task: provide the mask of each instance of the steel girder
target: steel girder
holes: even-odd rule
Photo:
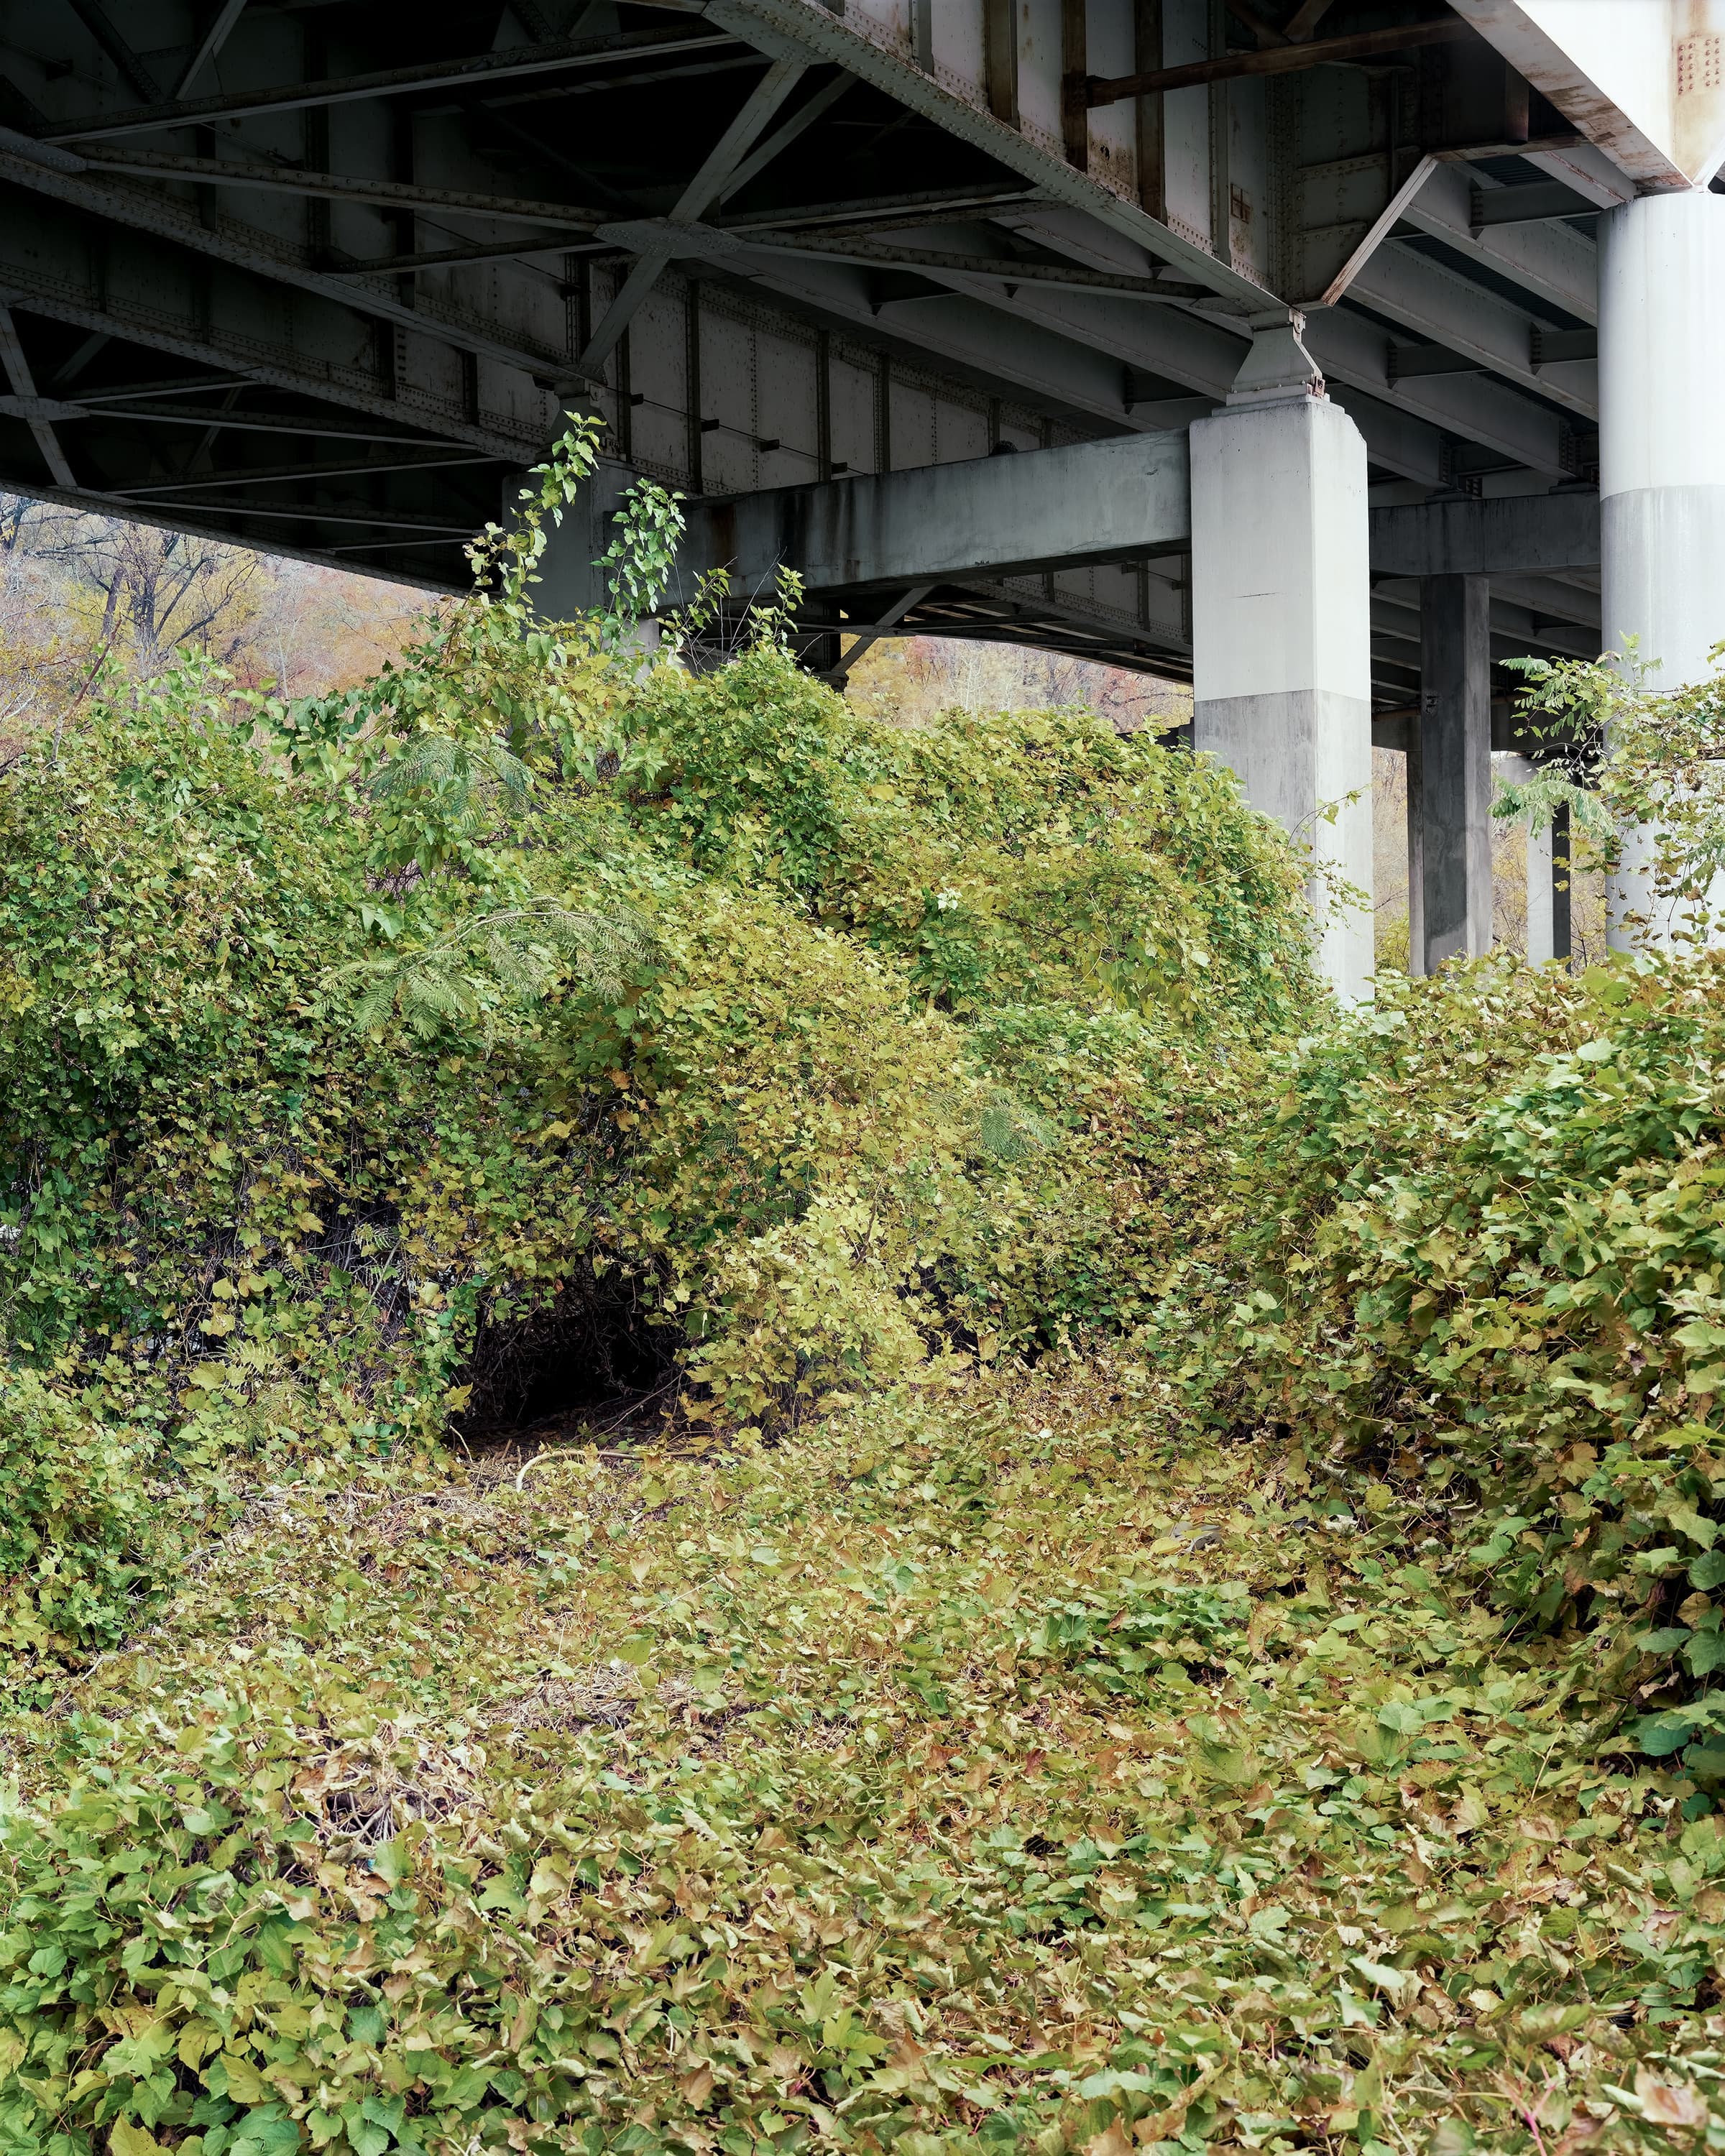
[[[116,44],[112,11],[0,0],[0,186],[15,209],[0,238],[0,278],[23,372],[0,405],[0,483],[110,502],[377,570],[459,581],[460,530],[491,513],[572,404],[599,413],[637,463],[686,489],[773,484],[800,437],[811,476],[974,454],[975,424],[1056,442],[1183,426],[1229,388],[1253,313],[1332,294],[1307,321],[1307,343],[1365,436],[1379,490],[1485,494],[1586,483],[1593,465],[1593,369],[1573,337],[1596,313],[1588,208],[1628,190],[1623,174],[1535,96],[1496,134],[1458,89],[1471,35],[1388,52],[1388,69],[1332,66],[1250,81],[1227,49],[1252,41],[1200,0],[1027,13],[1009,41],[982,0],[619,0],[598,10],[558,0],[503,13],[459,0],[233,3],[135,0]],[[1209,84],[1096,108],[1076,131],[1064,85],[1075,69],[1115,80],[1190,64]],[[695,213],[687,192],[775,65],[785,92]],[[1423,0],[1335,0],[1325,38],[1417,26]],[[614,352],[594,339],[637,263],[671,265]],[[173,367],[220,422],[177,426],[151,390]],[[962,601],[1029,633],[1037,609],[975,588]],[[737,394],[747,373],[745,427],[716,409]],[[904,619],[938,609],[938,588]]]

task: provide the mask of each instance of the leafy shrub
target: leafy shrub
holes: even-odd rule
[[[439,1430],[476,1335],[604,1301],[600,1281],[621,1276],[732,1420],[794,1409],[832,1383],[903,1374],[932,1353],[1045,1344],[1145,1314],[1180,1225],[1186,1097],[1240,1083],[1260,1045],[1315,1009],[1296,858],[1219,769],[1070,711],[963,719],[917,735],[860,718],[796,666],[772,630],[716,674],[640,664],[623,620],[537,624],[526,605],[545,521],[577,481],[592,444],[578,433],[552,460],[521,528],[483,542],[476,588],[370,685],[290,711],[232,697],[219,670],[197,661],[139,689],[108,688],[56,750],[24,757],[0,779],[0,1321],[33,1363],[67,1357],[126,1414],[146,1406],[171,1434],[200,1395],[223,1404],[251,1441],[399,1450]]]
[[[1725,1697],[1707,1681],[1725,1661],[1715,1589],[1725,1583],[1725,1435],[1717,1404],[1725,1384],[1725,1172],[1717,1151],[1725,1127],[1725,967],[1714,957],[1601,970],[1580,981],[1486,964],[1395,995],[1300,1055],[1274,1124],[1256,1128],[1231,1241],[1234,1306],[1206,1378],[1214,1413],[1283,1423],[1388,1498],[1392,1484],[1421,1492],[1458,1537],[1456,1565],[1517,1635],[1562,1668],[1564,1690],[1604,1740],[1617,1732],[1712,1781],[1725,1776]],[[1171,1339],[1195,1342],[1202,1327],[1189,1310]]]
[[[654,776],[635,812],[644,838],[700,870],[749,887],[765,881],[795,896],[821,920],[901,960],[916,993],[967,1019],[1010,1007],[1055,1004],[1126,1011],[1201,1030],[1256,1036],[1286,1029],[1309,1014],[1313,986],[1297,856],[1271,824],[1244,812],[1234,778],[1212,761],[1163,751],[1148,732],[1125,737],[1080,709],[978,716],[953,711],[932,730],[904,730],[859,716],[767,642],[716,673],[692,676],[661,668],[644,694],[642,767]]]
[[[429,1048],[406,1029],[359,1034],[326,991],[331,963],[365,952],[363,836],[351,808],[265,768],[208,669],[197,665],[98,707],[57,759],[25,758],[0,784],[0,922],[18,984],[0,1034],[0,1205],[12,1229],[0,1251],[0,1306],[15,1353],[39,1363],[68,1357],[126,1409],[146,1399],[182,1411],[203,1393],[225,1398],[282,1431],[337,1431],[386,1445],[442,1422],[441,1397],[473,1310],[495,1274],[530,1277],[534,1253],[516,1240],[530,1209],[543,1237],[579,1237],[571,1176],[540,1142],[521,1060],[460,1057],[447,1034]]]
[[[59,1656],[111,1645],[126,1627],[149,1584],[152,1523],[140,1471],[140,1445],[81,1411],[29,1371],[0,1368],[0,1643],[30,1665],[49,1664]]]

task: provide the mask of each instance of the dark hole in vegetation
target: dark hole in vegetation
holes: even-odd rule
[[[674,1374],[675,1329],[649,1324],[637,1281],[612,1275],[598,1280],[589,1272],[568,1282],[553,1301],[535,1309],[490,1313],[482,1321],[463,1381],[473,1389],[459,1427],[469,1440],[503,1438],[547,1421],[566,1419],[607,1421],[666,1388]]]

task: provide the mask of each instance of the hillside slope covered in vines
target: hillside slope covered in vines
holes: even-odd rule
[[[1216,767],[1068,710],[901,727],[858,715],[794,666],[770,615],[752,648],[705,672],[638,646],[673,506],[646,496],[617,542],[610,614],[548,625],[528,605],[543,529],[591,458],[572,435],[521,530],[487,539],[473,594],[362,690],[292,708],[243,696],[208,665],[100,691],[0,777],[0,2146],[38,2156],[800,2151],[1394,2150],[1725,2147],[1725,1610],[1722,975],[1704,956],[1567,976],[1489,962],[1337,1014],[1311,977],[1303,863]],[[550,1445],[518,1433],[552,1372],[587,1386]],[[657,1434],[616,1443],[611,1407],[647,1390]]]

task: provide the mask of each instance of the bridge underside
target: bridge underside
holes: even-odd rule
[[[619,458],[699,497],[1183,428],[1226,394],[1266,299],[1333,300],[1307,330],[1313,356],[1367,439],[1373,501],[1588,487],[1596,457],[1592,223],[1635,184],[1460,19],[1427,0],[1226,9],[1205,0],[840,0],[402,5],[399,0],[6,0],[0,6],[0,226],[2,485],[443,588],[460,583],[463,540],[505,500],[570,407],[602,412]],[[1189,562],[1179,556],[1021,577],[952,577],[916,595],[891,629],[1007,638],[1177,674],[1190,671]],[[1493,598],[1496,644],[1555,653],[1598,644],[1597,578],[1567,572]],[[1420,629],[1411,592],[1386,586],[1373,611],[1374,699],[1385,709],[1418,693]]]
[[[1427,959],[1476,947],[1491,701],[1517,685],[1506,661],[1583,654],[1631,630],[1687,680],[1725,626],[1725,438],[1712,386],[1725,324],[1725,207],[1703,189],[1725,152],[1725,0],[0,0],[0,485],[446,589],[461,583],[467,535],[504,506],[572,409],[601,415],[616,465],[677,486],[695,506],[690,564],[719,559],[729,509],[820,494],[841,521],[865,485],[923,506],[863,572],[778,551],[809,574],[809,654],[838,675],[865,636],[922,631],[1029,642],[1194,679],[1196,738],[1239,768],[1254,800],[1304,833],[1353,792],[1375,715],[1420,760]],[[1013,524],[1085,516],[1064,461],[1123,442],[1186,460],[1179,526],[998,547],[989,530],[932,556],[925,542],[981,470],[1014,463]],[[1353,930],[1324,958],[1340,986],[1357,982]],[[1368,882],[1355,817],[1335,865]],[[1513,515],[1516,504],[1553,504],[1562,533]]]

